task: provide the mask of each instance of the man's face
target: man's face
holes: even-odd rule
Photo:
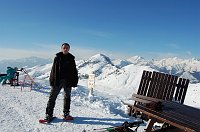
[[[70,47],[66,45],[64,45],[61,47],[63,54],[65,54],[66,55],[69,51]]]

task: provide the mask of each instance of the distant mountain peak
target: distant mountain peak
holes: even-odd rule
[[[138,61],[136,62],[140,61],[144,61],[145,59],[143,57],[139,56],[134,56],[127,59],[127,60],[131,62],[133,62]]]
[[[108,56],[105,55],[100,53],[101,54],[97,54],[89,58],[89,61],[97,63],[97,62],[101,62],[108,63],[112,65],[113,65],[113,64]]]
[[[91,57],[89,58],[110,58],[105,55],[100,53],[95,55],[94,55]]]

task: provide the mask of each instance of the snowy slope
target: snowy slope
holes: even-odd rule
[[[112,94],[109,94],[102,90],[102,85],[96,85],[94,92],[94,97],[88,97],[89,91],[85,86],[86,82],[81,80],[78,87],[73,89],[72,92],[71,115],[75,116],[75,121],[71,122],[64,122],[61,117],[62,113],[63,97],[62,90],[57,99],[55,108],[54,115],[58,117],[49,125],[38,124],[38,119],[43,118],[45,113],[45,109],[49,94],[49,88],[37,89],[33,90],[30,92],[28,87],[21,92],[19,87],[14,88],[7,86],[0,86],[0,120],[1,124],[0,131],[5,132],[11,132],[15,131],[28,132],[53,132],[57,131],[62,132],[82,132],[82,130],[87,130],[91,131],[94,129],[120,125],[126,121],[132,122],[136,119],[129,119],[126,113],[126,107],[121,103],[121,99],[125,100],[125,98],[128,98],[129,93],[118,94],[119,92],[113,90]],[[200,100],[199,96],[200,90],[196,88],[200,87],[200,84],[191,84],[189,89],[187,93],[185,103],[190,105],[196,107],[200,108]],[[146,123],[137,129],[140,132],[145,128]]]
[[[0,86],[0,119],[1,124],[0,131],[5,132],[11,132],[15,131],[28,132],[26,131],[33,132],[53,132],[57,131],[62,132],[82,132],[83,130],[87,130],[91,131],[94,129],[120,125],[126,121],[132,122],[135,119],[129,119],[127,115],[124,111],[126,110],[125,106],[121,104],[120,100],[117,97],[103,94],[95,90],[95,94],[93,98],[88,97],[89,90],[85,86],[81,85],[86,83],[81,81],[78,87],[73,89],[72,92],[71,115],[75,116],[75,120],[71,122],[64,122],[61,117],[62,113],[63,97],[62,91],[57,99],[55,108],[54,115],[58,117],[49,125],[38,124],[38,119],[45,117],[45,109],[49,94],[49,89],[41,89],[39,90],[35,89],[30,92],[28,87],[21,92],[19,87],[15,88],[7,86]],[[142,130],[143,126],[138,129]]]

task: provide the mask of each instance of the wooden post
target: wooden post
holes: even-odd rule
[[[95,87],[95,74],[89,74],[88,83],[88,88],[90,88],[90,91],[89,96],[93,96],[93,90]]]

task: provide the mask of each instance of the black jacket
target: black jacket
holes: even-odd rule
[[[49,81],[50,81],[50,85],[53,86],[59,86],[59,83],[61,79],[61,71],[62,73],[61,65],[63,62],[67,60],[67,67],[65,67],[65,71],[68,71],[65,73],[63,73],[67,75],[67,79],[66,77],[65,80],[68,88],[69,87],[76,87],[78,82],[78,73],[76,67],[75,58],[72,54],[68,53],[69,54],[65,55],[61,52],[60,52],[58,53],[57,53],[55,58],[54,59],[53,65],[51,71]]]

